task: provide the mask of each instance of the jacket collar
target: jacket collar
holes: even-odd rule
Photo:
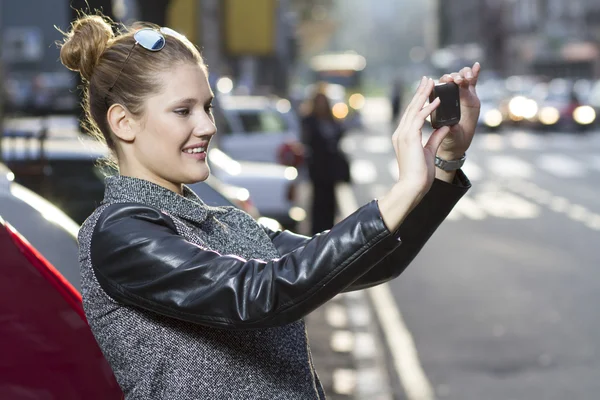
[[[183,185],[183,195],[179,194],[152,182],[142,179],[119,175],[105,177],[105,192],[102,204],[111,203],[127,202],[140,203],[153,206],[172,215],[196,222],[200,223],[205,221],[209,214],[219,213],[223,209],[208,206],[187,186]]]

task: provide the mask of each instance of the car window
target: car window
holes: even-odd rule
[[[239,112],[239,117],[242,123],[245,132],[250,133],[276,133],[283,132],[288,130],[288,126],[287,122],[280,113],[274,110],[247,110]]]

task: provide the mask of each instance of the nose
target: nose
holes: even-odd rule
[[[200,116],[196,122],[193,132],[194,135],[199,137],[208,136],[212,136],[216,134],[217,130],[214,120],[207,114],[203,114],[205,115]]]

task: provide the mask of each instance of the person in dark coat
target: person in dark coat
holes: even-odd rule
[[[307,151],[307,164],[309,175],[313,188],[313,192],[311,212],[311,232],[315,234],[330,229],[334,224],[336,209],[335,187],[337,183],[350,180],[350,174],[348,162],[346,156],[340,148],[340,141],[345,132],[344,127],[333,115],[329,100],[324,93],[319,92],[313,97],[311,112],[302,120],[302,131],[303,141]]]
[[[403,85],[401,79],[398,78],[394,83],[392,87],[391,98],[390,97],[391,103],[392,116],[391,119],[392,125],[397,124],[399,119],[402,105]]]

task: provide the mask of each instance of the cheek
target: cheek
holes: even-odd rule
[[[148,133],[145,148],[152,149],[151,153],[155,155],[172,155],[180,153],[182,148],[187,143],[189,135],[189,131],[186,124],[176,118],[171,118],[168,116],[162,116],[159,118],[153,118],[152,121],[148,121],[147,131]]]

